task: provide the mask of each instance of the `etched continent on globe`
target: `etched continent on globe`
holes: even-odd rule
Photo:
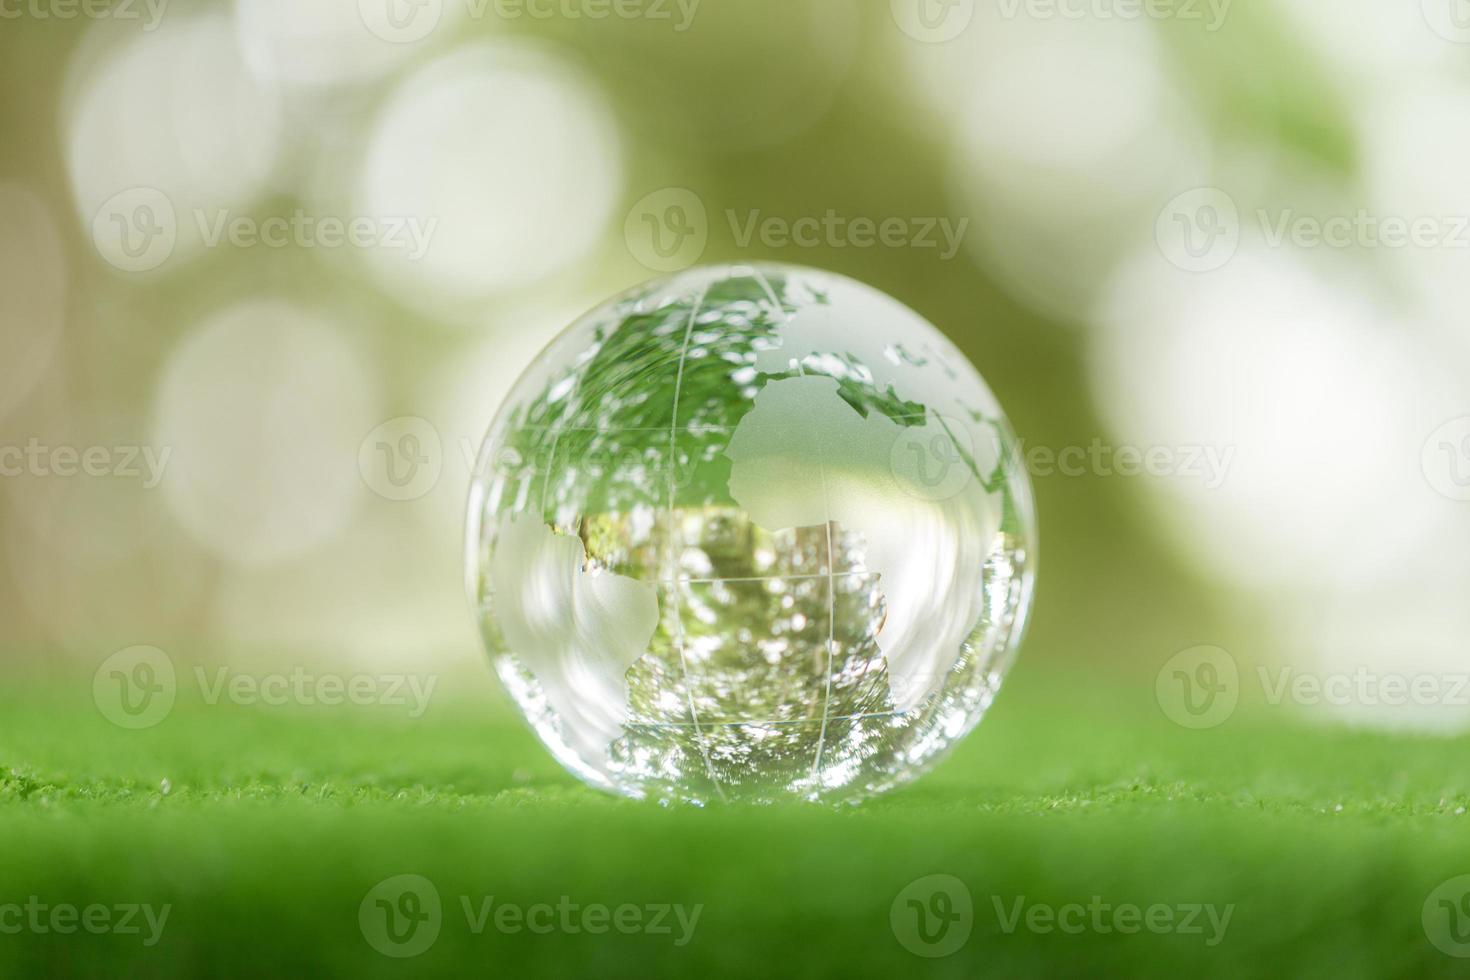
[[[997,403],[968,361],[935,329],[897,301],[849,279],[809,269],[764,265],[700,269],[641,287],[596,309],[564,332],[520,379],[493,424],[480,457],[469,506],[470,589],[496,669],[539,735],[563,763],[593,785],[635,796],[688,801],[859,798],[920,773],[980,720],[1014,655],[1028,608],[1035,533],[1029,485],[1010,460],[1013,438]]]

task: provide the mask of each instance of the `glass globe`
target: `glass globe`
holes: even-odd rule
[[[1028,479],[1014,460],[1014,437],[993,395],[965,357],[921,316],[876,290],[835,274],[783,265],[705,267],[648,284],[603,304],[561,333],[519,380],[493,423],[479,458],[469,502],[468,567],[471,594],[496,671],[538,735],[565,766],[592,785],[631,796],[694,802],[854,799],[880,792],[921,773],[979,722],[1014,657],[1028,615],[1036,528]]]

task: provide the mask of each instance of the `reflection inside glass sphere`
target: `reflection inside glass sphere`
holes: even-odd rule
[[[472,488],[468,539],[470,586],[496,670],[540,736],[564,764],[591,784],[630,795],[689,801],[858,798],[914,777],[974,726],[990,703],[1021,639],[1029,599],[1035,535],[1029,484],[1012,457],[1013,438],[999,406],[972,366],[939,332],[897,301],[849,279],[809,269],[764,265],[699,269],[642,287],[593,311],[562,334],[520,380],[490,429]]]

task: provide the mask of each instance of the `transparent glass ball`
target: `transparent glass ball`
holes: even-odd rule
[[[565,766],[594,786],[631,796],[693,802],[857,799],[919,775],[979,722],[1013,659],[1028,617],[1036,525],[1028,478],[1014,460],[1014,437],[992,393],[965,357],[917,313],[870,287],[834,274],[784,265],[702,267],[637,288],[600,306],[565,330],[520,378],[493,423],[479,458],[469,502],[468,569],[471,594],[496,671],[538,735]]]

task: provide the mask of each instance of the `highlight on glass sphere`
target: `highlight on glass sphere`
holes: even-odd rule
[[[602,305],[563,331],[520,378],[492,424],[478,460],[469,503],[467,567],[470,593],[496,672],[536,732],[562,764],[591,785],[628,796],[694,803],[860,800],[920,775],[975,726],[991,703],[1024,633],[1035,562],[1035,509],[1009,424],[977,371],[936,328],[888,295],[840,275],[787,265],[703,267],[641,286]]]

